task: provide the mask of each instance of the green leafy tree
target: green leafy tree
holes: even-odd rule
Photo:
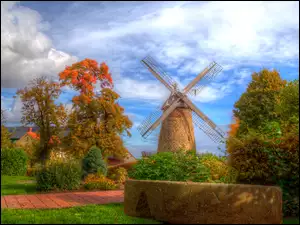
[[[22,110],[23,115],[21,121],[24,125],[28,125],[35,124],[39,129],[39,158],[44,166],[49,157],[51,149],[58,141],[58,137],[56,136],[60,133],[64,126],[66,119],[66,114],[64,106],[61,104],[59,105],[55,104],[55,101],[59,96],[61,92],[60,86],[57,82],[49,81],[44,77],[32,80],[29,84],[29,87],[25,87],[24,89],[18,90],[17,94],[19,95],[23,103]]]
[[[289,129],[290,130],[291,126],[294,126],[297,133],[299,133],[299,80],[293,80],[295,81],[288,82],[288,83],[280,92],[278,102],[275,108],[278,115],[282,123],[282,125],[285,130]]]
[[[280,74],[276,70],[270,71],[266,69],[262,69],[259,73],[252,73],[252,80],[248,86],[246,92],[242,94],[239,100],[235,103],[233,112],[235,117],[240,120],[240,124],[239,129],[237,135],[239,135],[247,133],[249,129],[257,129],[265,123],[269,121],[277,120],[279,119],[275,109],[276,102],[278,98],[280,92],[285,85],[287,81],[281,79]]]

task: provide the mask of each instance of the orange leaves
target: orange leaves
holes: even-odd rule
[[[230,123],[230,129],[228,133],[230,137],[231,136],[232,137],[236,135],[238,129],[240,124],[240,122],[239,118],[235,117],[234,116],[234,121],[231,125]]]
[[[82,61],[74,64],[70,68],[68,65],[63,72],[59,73],[59,77],[61,81],[61,86],[69,85],[81,93],[79,98],[73,98],[73,103],[79,104],[79,102],[83,102],[86,104],[91,102],[91,97],[95,95],[94,92],[94,88],[93,84],[95,84],[98,80],[100,81],[107,80],[111,85],[113,82],[111,75],[109,72],[109,67],[105,63],[101,63],[99,68],[97,61],[90,59],[86,59]]]

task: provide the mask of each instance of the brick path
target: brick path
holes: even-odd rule
[[[106,191],[84,192],[79,192],[57,193],[42,194],[24,195],[13,195],[1,196],[1,208],[14,208],[31,209],[36,208],[40,209],[45,208],[63,208],[91,204],[98,204],[117,203],[124,202],[124,190],[115,190],[113,191]]]

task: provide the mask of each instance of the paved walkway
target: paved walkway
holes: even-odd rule
[[[50,208],[64,208],[68,207],[85,205],[90,204],[98,204],[117,203],[124,202],[124,190],[115,190],[113,191],[106,191],[84,192],[76,192],[56,193],[42,194],[20,195],[13,195],[1,196],[1,208],[15,208],[30,209],[37,208],[35,209]]]

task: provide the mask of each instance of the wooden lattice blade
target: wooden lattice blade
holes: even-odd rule
[[[204,80],[208,82],[212,81],[222,70],[222,68],[219,64],[215,63],[215,64],[202,78],[202,80]],[[205,84],[199,82],[195,84],[194,88],[189,91],[188,93],[195,96],[201,92],[201,91],[205,86]]]
[[[203,120],[194,112],[193,113],[193,123],[200,129],[212,140],[217,143],[219,143],[225,139],[222,137]],[[220,131],[221,133],[223,132],[221,131]],[[224,133],[223,137],[225,135]]]
[[[185,94],[189,92],[205,75],[217,64],[214,62],[213,62],[194,78],[194,80],[189,83],[183,90],[184,95]]]
[[[170,106],[171,107],[168,107],[158,119],[141,135],[144,136],[150,131],[153,130],[162,122],[166,119],[173,110],[179,106],[180,99],[179,98],[173,102]]]
[[[220,135],[223,139],[224,135],[212,120],[211,120],[201,111],[185,96],[182,96],[181,98],[190,108],[191,109],[205,122],[219,135]]]
[[[165,73],[154,59],[149,56],[146,56],[142,61],[143,64],[149,69],[152,74],[168,88],[171,92],[174,91],[174,87],[173,86],[177,84],[174,80]]]

